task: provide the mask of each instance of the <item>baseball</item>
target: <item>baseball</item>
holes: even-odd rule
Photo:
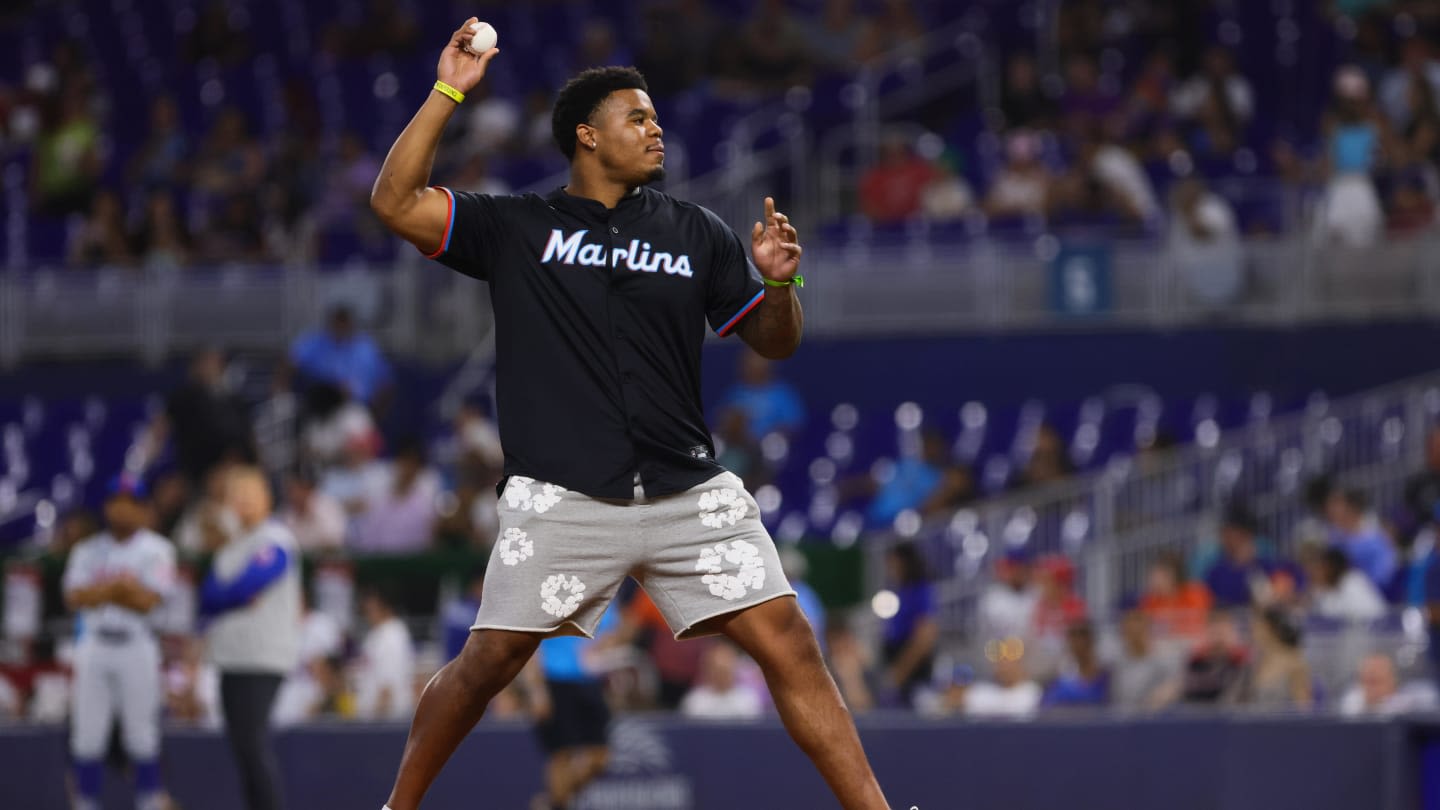
[[[495,46],[498,39],[497,31],[491,25],[485,22],[471,23],[470,29],[473,33],[469,48],[474,54],[482,54]]]

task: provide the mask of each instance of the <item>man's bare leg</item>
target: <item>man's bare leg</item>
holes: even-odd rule
[[[793,597],[782,597],[719,619],[707,627],[725,633],[759,664],[785,727],[799,747],[811,759],[845,810],[890,810],[868,762],[851,717],[825,665],[812,630]]]
[[[419,701],[388,805],[391,810],[417,810],[424,795],[445,763],[482,716],[490,700],[513,680],[535,651],[540,639],[538,635],[497,630],[477,630],[472,632],[459,656],[440,670],[427,685]]]

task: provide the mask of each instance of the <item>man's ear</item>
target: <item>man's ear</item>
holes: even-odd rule
[[[580,147],[593,150],[596,146],[596,131],[594,127],[586,123],[578,124],[576,129],[577,145]]]

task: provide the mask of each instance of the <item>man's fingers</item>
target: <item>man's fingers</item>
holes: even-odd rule
[[[773,198],[767,196],[764,201],[765,217],[766,223],[773,222],[775,215],[775,207]]]
[[[798,233],[794,227],[787,223],[783,223],[781,226],[782,235],[790,242],[798,242]]]
[[[752,244],[757,245],[762,241],[765,231],[764,225],[760,222],[756,222],[752,229]]]
[[[480,62],[480,67],[483,69],[487,67],[490,60],[499,53],[499,47],[493,47],[477,57]]]
[[[798,243],[790,242],[781,242],[780,247],[788,253],[792,254],[794,258],[798,259],[803,252],[803,248]]]
[[[478,22],[478,18],[472,16],[463,23],[452,35],[452,40],[454,44],[463,46],[468,44],[469,40],[473,37],[473,32],[469,29],[473,23]]]

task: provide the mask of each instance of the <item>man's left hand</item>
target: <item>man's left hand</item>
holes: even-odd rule
[[[765,222],[756,222],[752,229],[752,254],[755,265],[765,279],[777,282],[789,282],[797,273],[802,250],[798,242],[798,234],[786,215],[776,211],[773,198],[765,197]]]

